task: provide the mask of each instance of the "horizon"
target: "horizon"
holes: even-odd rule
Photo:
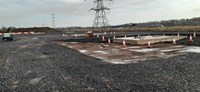
[[[125,23],[121,24],[111,25],[109,26],[115,26],[127,24],[140,24],[145,23],[158,22],[164,21],[177,20],[187,19],[200,18],[200,17],[194,17],[192,18],[187,18],[173,19],[165,20],[151,21],[144,22],[132,23],[134,22],[130,23]],[[9,26],[5,27],[7,26],[1,26],[1,28],[6,27],[7,28],[11,27],[18,28],[41,28],[39,27],[43,28],[47,28],[45,27],[53,28],[50,26],[33,26],[21,27]],[[84,28],[89,27],[94,27],[92,25],[90,26],[66,26],[54,27],[57,28],[65,28],[76,27],[80,27]]]

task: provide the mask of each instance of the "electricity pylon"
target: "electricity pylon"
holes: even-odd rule
[[[107,19],[106,12],[104,11],[109,10],[111,9],[109,8],[104,6],[104,1],[114,1],[112,0],[95,0],[94,2],[96,3],[96,7],[90,9],[90,10],[94,10],[95,12],[95,18],[93,23],[93,27],[99,28],[102,27],[108,27],[109,25],[109,23]]]

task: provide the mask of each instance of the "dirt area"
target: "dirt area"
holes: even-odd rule
[[[112,43],[110,44],[106,43],[102,43],[80,42],[72,42],[58,41],[57,44],[65,46],[69,48],[71,48],[80,52],[86,55],[94,57],[102,60],[108,63],[119,64],[135,63],[146,60],[158,59],[159,58],[167,58],[174,57],[174,56],[186,54],[187,53],[183,51],[181,51],[186,49],[186,46],[182,45],[174,45],[171,43],[164,43],[152,44],[153,47],[149,49],[147,45],[140,45],[136,46],[132,45],[128,45],[125,47],[121,44]]]

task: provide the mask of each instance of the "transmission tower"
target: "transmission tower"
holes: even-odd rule
[[[55,28],[55,14],[53,12],[52,17],[52,28]]]
[[[107,19],[106,12],[104,11],[109,10],[111,9],[109,8],[104,6],[104,1],[114,1],[112,0],[96,0],[94,1],[96,5],[96,7],[90,9],[90,10],[94,10],[95,12],[95,18],[93,23],[93,27],[105,27],[109,26],[109,23]]]

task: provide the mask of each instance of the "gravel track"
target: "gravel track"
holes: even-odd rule
[[[117,65],[106,63],[94,58],[84,55],[77,51],[56,44],[52,41],[56,39],[61,39],[62,34],[45,34],[47,35],[16,36],[16,41],[12,42],[0,42],[0,84],[0,91],[5,92],[43,92],[47,91],[56,92],[118,92],[185,92],[189,91],[192,92],[196,92],[200,91],[200,59],[199,61],[200,54],[195,53],[191,53],[166,59],[162,59],[150,60],[133,64]],[[200,39],[198,37],[195,41],[194,45],[199,46]],[[186,39],[177,43],[182,44],[188,39]]]

